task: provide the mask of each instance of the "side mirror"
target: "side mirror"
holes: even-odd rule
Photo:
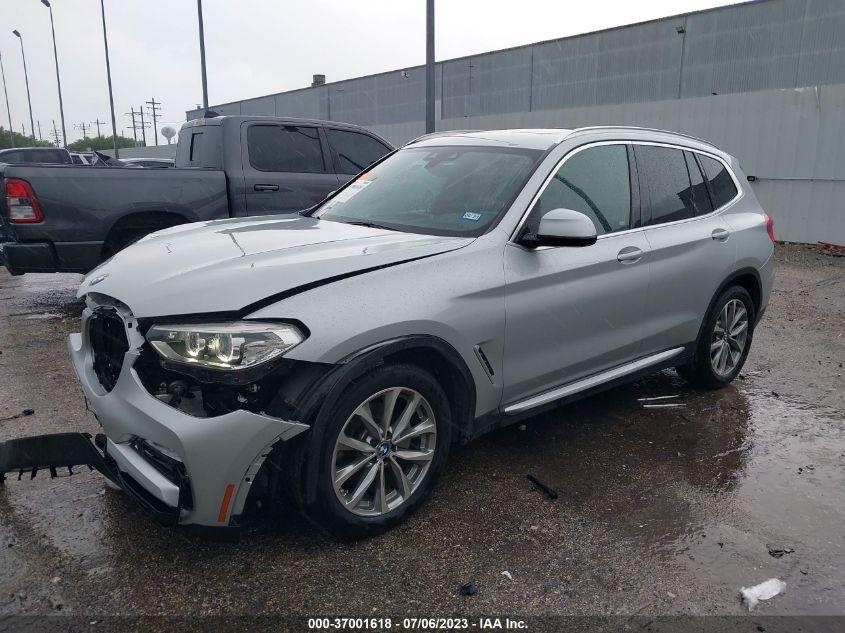
[[[559,208],[547,212],[542,216],[537,234],[526,234],[522,240],[525,245],[533,247],[542,246],[588,246],[594,244],[597,240],[597,234],[593,221],[583,213],[569,209]]]

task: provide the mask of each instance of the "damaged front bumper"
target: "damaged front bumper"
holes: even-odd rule
[[[146,510],[163,523],[220,527],[236,525],[258,471],[276,443],[288,440],[308,429],[306,425],[240,409],[214,417],[196,417],[173,407],[152,395],[144,386],[134,367],[144,341],[130,313],[121,315],[126,326],[129,349],[125,354],[118,380],[109,392],[103,388],[94,370],[87,325],[91,313],[87,308],[83,317],[82,332],[70,335],[68,344],[71,360],[87,401],[105,431],[104,456],[116,482]]]

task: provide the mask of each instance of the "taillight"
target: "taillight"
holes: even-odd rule
[[[772,218],[768,214],[764,212],[764,216],[766,223],[766,228],[768,235],[773,243],[775,242],[774,227],[774,223]]]
[[[38,202],[32,189],[29,183],[23,180],[12,178],[5,179],[6,202],[9,216],[9,221],[13,223],[34,223],[41,222],[43,218]]]

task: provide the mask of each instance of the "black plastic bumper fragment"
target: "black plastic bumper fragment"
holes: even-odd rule
[[[7,473],[17,472],[19,480],[25,472],[33,479],[40,470],[50,471],[51,477],[57,477],[57,468],[67,468],[72,475],[74,466],[86,466],[97,470],[112,481],[116,481],[115,475],[106,462],[103,456],[92,443],[90,433],[60,433],[15,439],[0,443],[0,482],[4,481]]]
[[[107,442],[104,435],[99,434],[93,439],[88,433],[59,433],[15,439],[0,443],[0,485],[4,481],[6,473],[16,473],[19,481],[25,473],[33,480],[39,471],[49,471],[51,477],[57,477],[59,468],[67,469],[69,474],[73,474],[73,467],[87,466],[98,471],[125,491],[133,501],[163,526],[177,525],[182,509],[190,509],[191,492],[189,480],[184,475],[180,480],[180,505],[176,508],[169,507],[151,495],[130,476],[121,472],[106,451]]]

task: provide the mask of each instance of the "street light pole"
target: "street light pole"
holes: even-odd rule
[[[206,60],[204,38],[203,12],[202,9],[202,0],[197,0],[198,21],[199,29],[199,38],[201,62],[202,90],[203,92],[203,106],[206,110],[209,107],[207,83]]]
[[[50,13],[52,36],[53,41],[54,53],[58,91],[60,111],[60,118],[62,130],[63,147],[67,147],[67,143],[63,103],[60,78],[57,51],[56,40],[52,8],[49,0],[41,0],[42,4],[48,8]]]
[[[7,108],[7,112],[9,124],[10,143],[10,147],[14,147],[14,132],[12,128],[12,124],[10,110],[9,102],[4,70],[2,62],[2,53],[0,53],[0,73],[2,76],[5,98]]]
[[[31,103],[27,69],[22,36],[18,30],[13,30],[13,34],[20,40],[21,50],[25,75],[25,80],[30,117],[32,137],[33,143],[35,143],[35,129]]]
[[[119,159],[119,151],[118,147],[116,122],[113,98],[113,94],[110,67],[109,53],[106,26],[104,0],[100,0],[104,41],[105,55],[109,95],[113,136],[113,147],[115,155],[115,159]]]
[[[434,38],[435,34],[434,11],[435,0],[426,0],[427,4],[426,11],[426,77],[425,92],[426,132],[428,134],[435,132],[435,43]]]

